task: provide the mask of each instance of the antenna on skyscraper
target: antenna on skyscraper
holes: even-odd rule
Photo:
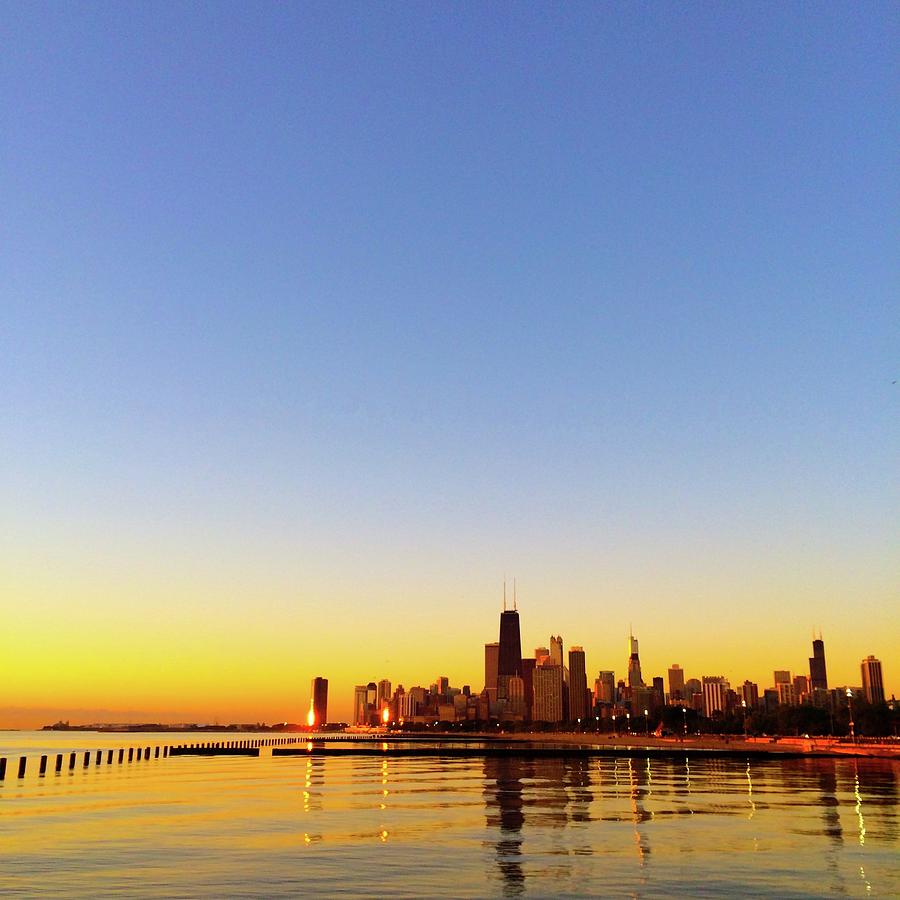
[[[517,607],[516,584],[516,580],[514,577],[513,588],[513,609],[517,611]]]
[[[506,580],[504,575],[503,584],[503,611],[506,612],[507,610],[506,586]]]

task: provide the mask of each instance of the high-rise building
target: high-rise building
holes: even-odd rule
[[[498,671],[499,659],[499,642],[485,643],[485,683],[484,688],[488,694],[490,702],[494,702],[497,697]]]
[[[631,633],[629,636],[629,657],[627,673],[628,686],[631,688],[645,686],[642,678],[638,647],[638,641]]]
[[[532,712],[533,720],[539,722],[558,723],[563,721],[563,672],[562,667],[554,664],[548,658],[543,665],[536,666],[533,673],[534,697]]]
[[[571,646],[568,656],[569,666],[569,720],[585,720],[590,712],[589,694],[588,692],[584,649],[579,646]]]
[[[665,695],[664,682],[662,676],[658,676],[652,678],[653,707],[657,708],[665,705]]]
[[[446,698],[450,695],[449,678],[446,676],[438,676],[436,683],[438,695],[442,698]]]
[[[789,670],[775,670],[773,674],[774,678],[774,684],[776,685],[784,683],[792,683],[791,674]]]
[[[535,659],[523,658],[522,663],[522,677],[524,685],[525,715],[526,720],[531,720],[534,694],[533,683],[533,673],[537,662]]]
[[[555,636],[551,635],[550,640],[550,650],[549,655],[554,664],[561,667],[564,665],[563,658],[563,638],[559,635]]]
[[[701,680],[703,700],[703,715],[710,719],[717,712],[724,712],[726,708],[726,693],[730,686],[727,680],[722,676],[703,676]]]
[[[317,727],[327,723],[327,702],[328,680],[321,677],[316,677],[312,680],[311,687],[311,709],[313,721],[308,723],[312,726]]]
[[[543,657],[550,657],[550,652],[549,648],[543,646],[535,648],[534,655],[535,660],[539,660]]]
[[[616,691],[615,676],[613,671],[601,670],[595,682],[595,698],[596,702],[604,704],[615,704],[616,700]]]
[[[668,670],[669,692],[669,699],[672,704],[685,699],[685,685],[684,670],[677,664],[673,664]]]
[[[789,681],[777,681],[775,687],[780,705],[792,706],[796,706],[798,702],[798,698],[796,692],[793,682]]]
[[[526,713],[525,692],[525,687],[524,678],[517,676],[512,676],[508,678],[507,687],[507,698],[505,703],[504,718],[513,719],[524,718]]]
[[[391,697],[391,690],[392,686],[390,680],[386,679],[382,679],[378,684],[377,693],[377,704],[380,709],[386,701],[390,701]]]
[[[368,710],[367,685],[357,685],[354,689],[354,703],[353,722],[357,725],[364,725],[368,724]]]
[[[871,705],[885,702],[885,697],[881,662],[871,654],[861,662],[862,684],[866,699]]]
[[[755,709],[759,704],[759,696],[758,685],[746,679],[741,688],[741,697],[747,709]]]
[[[508,610],[504,608],[500,618],[498,669],[498,697],[505,699],[506,695],[506,686],[508,678],[513,676],[521,677],[521,646],[519,617],[516,609]]]
[[[820,690],[827,690],[827,677],[824,647],[824,643],[820,635],[819,639],[814,639],[812,643],[813,651],[813,656],[809,658],[810,682],[810,687],[813,692]]]
[[[809,680],[807,676],[803,675],[794,675],[793,682],[794,692],[798,703],[803,703],[808,701],[809,693]]]

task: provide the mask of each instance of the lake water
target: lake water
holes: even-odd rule
[[[885,761],[599,758],[580,760],[531,760],[516,758],[273,757],[265,747],[259,757],[182,757],[97,766],[53,772],[55,752],[233,739],[237,736],[109,735],[86,733],[0,733],[0,755],[9,759],[6,781],[0,787],[0,894],[272,897],[277,895],[443,897],[512,896],[767,896],[783,898],[836,895],[888,897],[900,895],[900,818],[897,813],[899,764]],[[25,779],[16,779],[18,754],[30,756]],[[37,756],[51,753],[47,776],[38,777]]]

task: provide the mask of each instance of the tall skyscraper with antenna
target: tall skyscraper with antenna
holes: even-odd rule
[[[638,641],[630,630],[629,637],[629,658],[627,672],[627,682],[629,687],[644,687],[645,684],[642,678],[641,667],[639,658]]]
[[[509,677],[522,677],[522,666],[520,628],[514,587],[513,609],[507,609],[506,589],[504,581],[504,606],[500,619],[498,673],[498,698],[505,699],[507,695],[507,685]]]
[[[813,639],[812,645],[813,649],[813,656],[809,658],[810,682],[809,686],[811,691],[821,690],[823,691],[827,690],[827,677],[824,647],[824,643],[820,632],[819,637]]]

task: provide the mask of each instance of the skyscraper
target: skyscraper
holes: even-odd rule
[[[814,692],[817,690],[827,690],[827,679],[824,647],[824,643],[820,635],[819,639],[814,639],[812,643],[813,651],[813,656],[809,658],[810,682],[810,690]]]
[[[377,696],[377,702],[380,709],[386,701],[390,701],[391,697],[391,681],[387,679],[383,679],[378,683]]]
[[[598,703],[609,704],[614,704],[616,701],[616,693],[615,676],[613,671],[605,670],[601,670],[595,682],[595,698]]]
[[[563,638],[559,635],[555,636],[551,635],[550,640],[550,650],[549,655],[552,661],[557,665],[561,667],[564,665],[563,658],[564,649],[563,648]]]
[[[316,677],[312,680],[311,687],[311,709],[313,716],[313,721],[308,723],[312,726],[318,727],[327,723],[327,701],[328,683],[327,679],[320,677]]]
[[[357,685],[354,689],[354,701],[353,722],[357,725],[363,725],[368,724],[368,710],[367,689],[367,685]]]
[[[517,609],[508,610],[504,608],[500,618],[498,673],[498,697],[502,699],[506,698],[506,686],[508,678],[514,676],[521,677],[521,647],[519,618]]]
[[[703,701],[703,715],[711,719],[714,713],[724,711],[726,707],[726,692],[730,686],[728,681],[723,676],[703,676],[701,680]]]
[[[579,646],[571,646],[568,656],[569,666],[569,720],[585,720],[588,716],[590,707],[586,673],[585,656],[583,648]]]
[[[684,671],[678,664],[674,664],[668,669],[669,692],[669,698],[672,703],[685,699],[685,686]]]
[[[533,720],[537,722],[560,723],[563,719],[563,667],[556,665],[546,658],[545,664],[536,666],[533,673],[534,700],[532,715]]]
[[[871,704],[883,703],[885,699],[881,662],[871,654],[861,662],[861,669],[863,689],[867,701]]]
[[[627,674],[628,686],[632,688],[645,686],[642,678],[638,647],[638,641],[631,633],[629,636],[629,657]]]
[[[487,691],[490,702],[494,702],[497,698],[498,673],[499,659],[499,642],[485,643],[485,680],[484,689]]]

